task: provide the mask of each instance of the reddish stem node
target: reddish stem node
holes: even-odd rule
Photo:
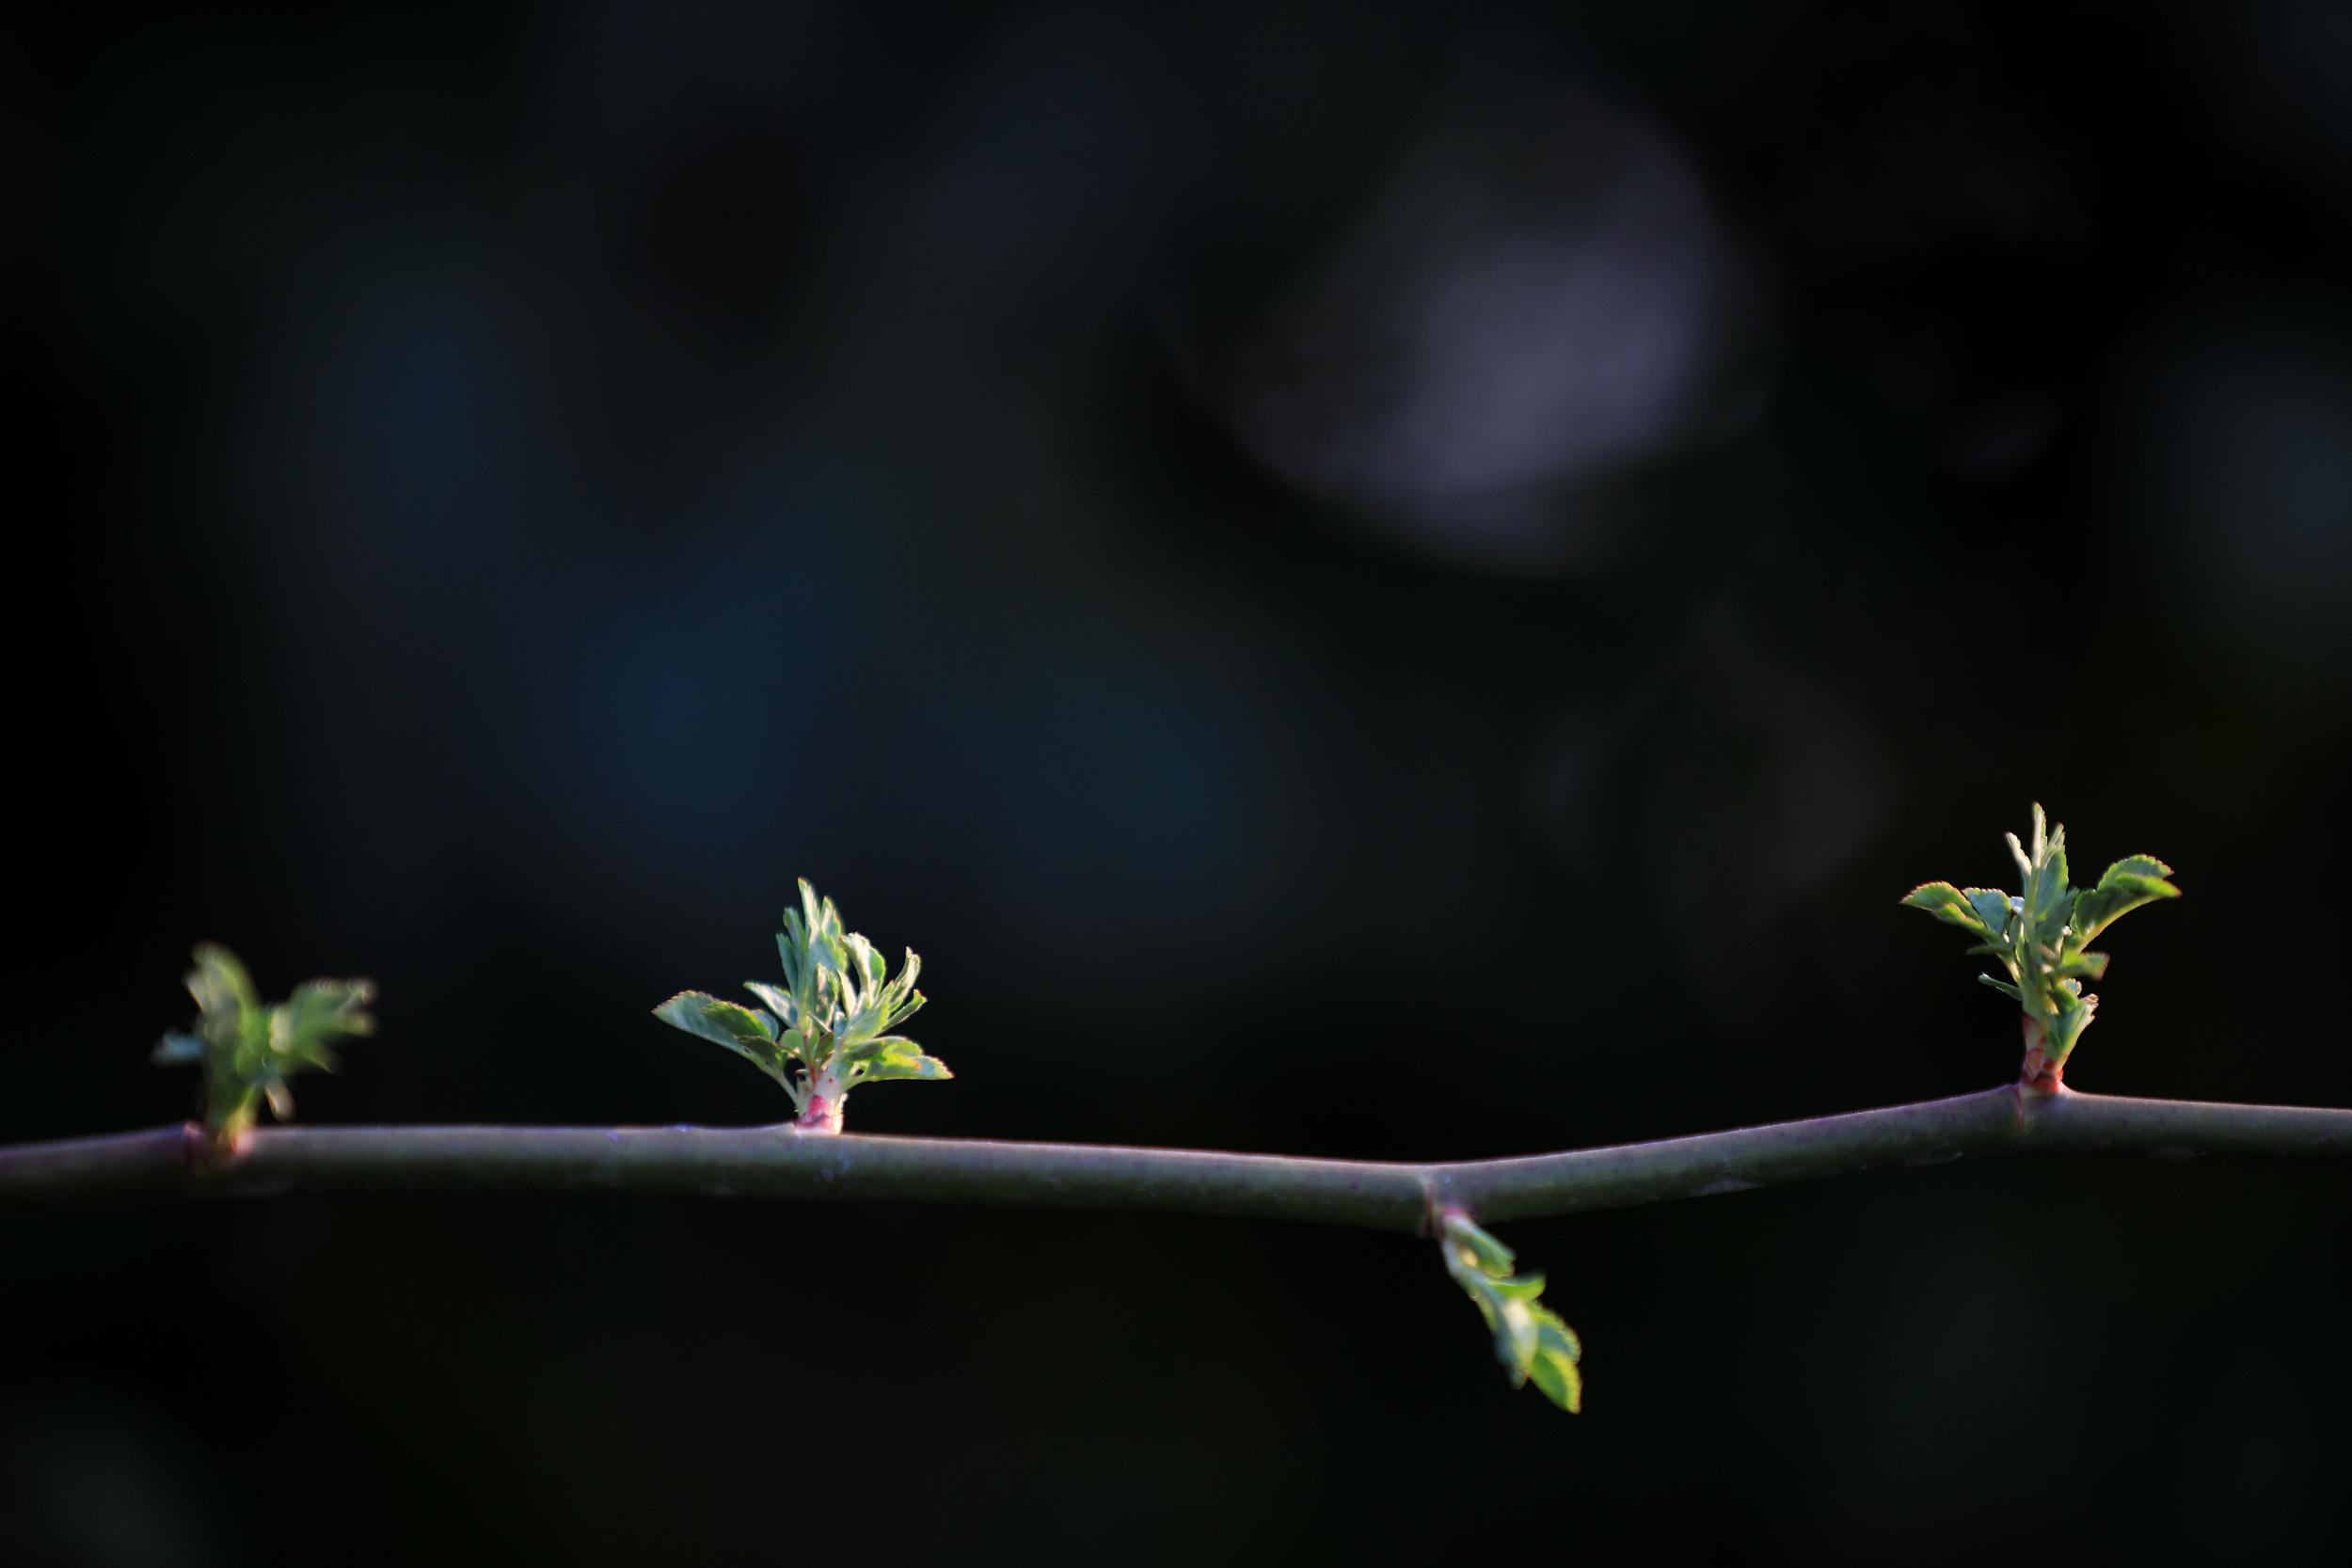
[[[2042,1022],[2028,1014],[2022,1018],[2025,1051],[2020,1078],[2020,1085],[2028,1090],[2047,1094],[2055,1094],[2063,1091],[2062,1074],[2063,1065],[2045,1058],[2046,1032]]]

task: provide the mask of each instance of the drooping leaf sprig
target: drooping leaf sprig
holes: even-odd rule
[[[796,1124],[807,1130],[838,1131],[846,1094],[860,1084],[894,1080],[942,1080],[953,1076],[944,1063],[924,1053],[913,1040],[890,1033],[925,1003],[914,987],[921,960],[908,948],[898,975],[888,976],[886,959],[864,936],[845,931],[837,908],[803,879],[799,882],[801,907],[785,912],[777,942],[787,983],[744,982],[767,1009],[746,1007],[699,991],[680,992],[653,1011],[673,1026],[737,1052],[786,1088],[800,1114]]]
[[[1537,1300],[1545,1285],[1542,1275],[1514,1275],[1515,1253],[1473,1222],[1465,1211],[1450,1206],[1438,1212],[1439,1242],[1446,1268],[1478,1307],[1494,1339],[1496,1354],[1516,1388],[1532,1380],[1551,1402],[1569,1413],[1580,1412],[1581,1403],[1581,1340],[1567,1323]]]
[[[2095,885],[2081,890],[2069,886],[2064,827],[2049,827],[2039,803],[2033,806],[2030,846],[2005,835],[2023,879],[2020,894],[1932,881],[1912,890],[1902,900],[1979,938],[1970,953],[1996,958],[2010,977],[2005,981],[1985,974],[1978,978],[2021,1005],[2026,1046],[2022,1081],[2046,1090],[2060,1087],[2064,1066],[2095,1011],[2098,997],[2083,992],[2082,982],[2104,977],[2109,955],[2090,950],[2089,944],[2124,913],[2153,901],[2179,896],[2169,866],[2149,855],[2131,855],[2108,866]]]
[[[288,1079],[304,1069],[334,1070],[333,1043],[340,1037],[372,1035],[375,1021],[365,1009],[375,992],[366,979],[315,979],[297,986],[286,1001],[262,1005],[246,969],[231,951],[215,943],[201,943],[193,950],[194,966],[184,980],[199,1009],[191,1030],[166,1033],[151,1058],[158,1064],[198,1063],[203,1068],[203,1119],[216,1151],[231,1155],[242,1148],[264,1103],[278,1119],[291,1119],[294,1107]]]

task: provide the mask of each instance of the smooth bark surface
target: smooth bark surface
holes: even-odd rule
[[[1296,1220],[1421,1233],[1438,1205],[1458,1205],[1489,1223],[1713,1195],[1885,1166],[2025,1153],[2352,1162],[2352,1111],[2158,1101],[2002,1088],[1972,1095],[1690,1137],[1516,1158],[1430,1164],[1335,1161],[1146,1148],[826,1134],[789,1128],[274,1127],[254,1132],[243,1157],[222,1164],[192,1126],[0,1148],[0,1212],[309,1194],[432,1192],[607,1191],[714,1196],[809,1197],[1167,1211]]]

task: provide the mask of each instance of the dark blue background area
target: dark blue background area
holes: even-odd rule
[[[664,996],[772,974],[774,918],[805,875],[885,948],[924,954],[922,1040],[958,1077],[857,1095],[854,1129],[1428,1160],[1618,1142],[1989,1087],[2014,1071],[2017,1030],[1949,931],[1895,905],[1917,880],[1999,881],[2032,800],[2070,824],[2079,874],[2132,851],[2168,858],[2188,895],[2128,922],[2071,1082],[2109,1093],[2352,1104],[2333,997],[2352,613],[2352,43],[2336,8],[2275,0],[2198,17],[2095,7],[1349,6],[1298,2],[1184,8],[551,6],[221,19],[118,7],[0,30],[7,350],[24,397],[7,639],[18,743],[6,1140],[155,1125],[187,1114],[192,1083],[145,1064],[194,940],[230,943],[275,995],[312,974],[373,976],[383,1031],[297,1091],[304,1122],[762,1123],[790,1107],[743,1064],[646,1016]],[[0,1231],[0,1562],[102,1565],[453,1561],[1422,1560],[1464,1550],[1902,1560],[2342,1560],[2352,1548],[2344,1173],[2235,1164],[1970,1164],[1506,1228],[1588,1347],[1583,1418],[1511,1390],[1426,1242],[1188,1218],[608,1198],[358,1199],[10,1220]]]

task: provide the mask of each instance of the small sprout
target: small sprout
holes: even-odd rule
[[[2180,895],[2169,865],[2149,856],[2132,855],[2110,865],[2093,887],[2069,887],[2064,826],[2048,827],[2042,808],[2035,804],[2030,846],[2005,835],[2024,883],[2020,894],[1931,882],[1915,889],[1901,900],[1979,938],[1970,953],[1997,958],[2009,979],[1980,974],[1979,980],[2021,1005],[2026,1051],[2020,1079],[2030,1086],[2053,1092],[2061,1087],[2064,1066],[2095,1011],[2098,998],[2082,990],[2082,981],[2102,979],[2110,962],[2107,954],[2089,951],[2089,943],[2123,914],[2147,903]]]
[[[889,1033],[922,1006],[926,998],[913,989],[921,962],[910,948],[898,976],[890,977],[884,957],[863,936],[844,931],[839,911],[804,879],[799,882],[802,908],[786,911],[777,940],[786,983],[745,982],[768,1010],[747,1007],[697,991],[681,992],[653,1010],[658,1019],[743,1055],[785,1088],[800,1113],[795,1125],[806,1131],[839,1132],[845,1095],[860,1084],[896,1079],[942,1080],[953,1076],[944,1063],[922,1053],[913,1040]]]
[[[264,1102],[279,1120],[292,1118],[294,1103],[288,1079],[305,1069],[334,1070],[333,1042],[340,1037],[372,1035],[375,1022],[365,1008],[374,996],[373,983],[364,979],[316,979],[297,986],[287,1001],[263,1006],[241,960],[222,945],[205,942],[195,947],[186,984],[199,1009],[191,1032],[166,1033],[151,1059],[159,1064],[198,1063],[203,1068],[203,1118],[215,1152],[232,1157],[243,1149]]]
[[[1544,1286],[1543,1275],[1514,1276],[1515,1254],[1456,1207],[1447,1207],[1438,1213],[1439,1242],[1446,1268],[1478,1307],[1494,1339],[1497,1356],[1517,1387],[1532,1379],[1548,1399],[1566,1412],[1581,1410],[1581,1340],[1565,1323],[1537,1300]]]

